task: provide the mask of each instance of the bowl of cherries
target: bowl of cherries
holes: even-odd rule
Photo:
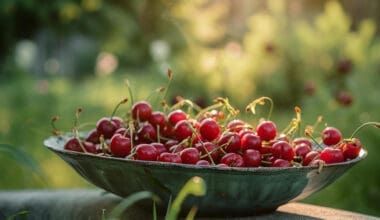
[[[303,199],[329,185],[354,165],[365,158],[367,154],[360,141],[355,135],[358,130],[367,125],[374,125],[379,127],[379,123],[372,122],[366,123],[358,128],[351,137],[345,139],[337,127],[327,126],[316,131],[321,118],[313,125],[308,125],[301,128],[301,108],[295,107],[295,115],[287,127],[280,132],[275,122],[270,120],[270,115],[255,122],[239,119],[239,111],[231,105],[227,98],[216,98],[214,104],[202,109],[188,99],[180,99],[172,107],[163,102],[161,110],[154,109],[148,101],[139,101],[132,103],[123,117],[116,116],[102,117],[90,131],[78,132],[77,121],[82,109],[78,109],[72,132],[63,133],[55,129],[52,136],[44,140],[44,145],[58,155],[78,172],[84,178],[96,186],[123,197],[136,192],[148,190],[162,198],[162,208],[166,207],[171,198],[175,197],[187,180],[195,176],[203,178],[207,186],[207,194],[202,197],[188,197],[181,206],[186,210],[196,205],[200,216],[242,216],[259,214],[273,211],[282,204]],[[273,104],[271,98],[263,97],[253,101],[247,106],[246,111],[255,113],[256,106],[270,103],[272,112]],[[127,103],[127,98],[118,104]]]

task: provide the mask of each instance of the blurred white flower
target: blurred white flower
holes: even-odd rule
[[[18,42],[15,47],[15,54],[14,58],[17,65],[25,70],[29,70],[33,68],[34,63],[35,63],[38,51],[36,44],[32,41],[28,40],[23,40],[19,42]]]
[[[162,62],[167,60],[170,54],[170,46],[168,43],[168,42],[161,40],[155,40],[150,43],[150,54],[155,62]]]
[[[108,75],[112,73],[117,69],[118,65],[118,61],[117,57],[113,54],[108,52],[101,52],[98,56],[96,62],[96,74],[99,75]]]

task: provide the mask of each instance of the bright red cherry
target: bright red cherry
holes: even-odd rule
[[[180,156],[182,161],[182,163],[187,164],[195,164],[200,160],[199,151],[195,148],[190,147],[192,148],[187,148],[183,150],[180,152]]]
[[[158,158],[158,161],[164,162],[175,163],[182,163],[181,157],[178,154],[174,153],[164,152],[160,154]]]
[[[131,151],[131,143],[130,139],[119,134],[115,134],[111,139],[109,145],[112,155],[114,155],[116,157],[125,157],[129,155]]]
[[[229,166],[230,167],[243,167],[245,166],[243,157],[240,155],[236,153],[227,153],[221,158],[220,162]]]
[[[243,151],[249,149],[260,150],[262,147],[261,138],[257,135],[251,132],[249,133],[244,134],[246,135],[241,136],[241,147]]]
[[[170,125],[175,126],[178,122],[182,120],[186,120],[187,118],[187,114],[183,111],[179,109],[173,111],[168,114],[168,121]]]
[[[165,144],[154,142],[156,143],[151,143],[151,145],[155,147],[157,150],[159,155],[160,155],[165,152],[168,152],[167,148],[163,145]]]
[[[305,166],[309,165],[311,162],[319,158],[320,154],[320,152],[313,150],[311,151],[308,153],[307,153],[302,162],[302,165]]]
[[[245,166],[250,167],[257,167],[261,165],[261,153],[257,150],[252,149],[248,149],[244,151],[243,156],[244,161],[245,165]]]
[[[278,141],[274,143],[271,149],[271,151],[272,155],[276,158],[279,158],[290,161],[292,160],[295,154],[293,149],[289,143],[285,141]]]
[[[362,146],[360,140],[357,138],[351,138],[353,139],[345,140],[339,145],[338,149],[339,149],[343,152],[345,159],[353,159],[359,156],[360,150],[361,152]]]
[[[175,138],[180,141],[181,141],[192,136],[193,134],[193,129],[191,123],[187,120],[183,120],[178,122],[177,123],[174,128]]]
[[[158,157],[158,152],[156,148],[150,144],[140,144],[136,146],[136,153],[135,157],[137,160],[150,161],[156,161]]]
[[[119,128],[117,124],[113,121],[108,118],[102,117],[104,118],[99,119],[96,126],[97,132],[101,135],[103,135],[105,139],[108,139],[112,137],[117,129]]]
[[[157,129],[158,126],[161,130],[165,127],[167,122],[166,117],[164,113],[159,111],[154,111],[149,118],[149,123],[153,125],[153,127]]]
[[[302,143],[303,143],[309,146],[310,147],[312,147],[312,143],[311,142],[308,138],[304,137],[300,137],[293,139],[292,144],[294,146],[298,145]]]
[[[328,146],[332,146],[338,144],[342,138],[342,134],[341,133],[337,128],[331,127],[327,127],[322,131],[322,135],[321,135],[323,143]]]
[[[137,102],[133,105],[131,110],[132,116],[133,119],[141,121],[148,121],[152,113],[152,108],[150,104],[148,102],[144,101],[140,101],[138,102]]]
[[[217,142],[217,145],[224,148],[227,152],[237,152],[242,149],[241,148],[240,138],[237,132],[226,132],[221,136]]]
[[[203,140],[212,141],[218,138],[220,134],[220,128],[218,124],[214,119],[208,118],[202,121],[199,128],[199,131]]]
[[[331,147],[327,147],[321,151],[320,155],[320,159],[326,162],[326,164],[335,163],[343,162],[345,158],[343,152],[339,149],[335,149]]]
[[[256,129],[256,131],[258,135],[262,140],[267,141],[271,140],[275,138],[277,134],[277,128],[274,122],[270,121],[263,121],[259,123]]]

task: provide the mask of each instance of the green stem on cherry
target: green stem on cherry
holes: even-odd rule
[[[355,130],[352,134],[349,139],[351,139],[363,128],[367,126],[372,125],[377,128],[380,128],[380,122],[367,122],[365,123],[364,123],[356,129]]]
[[[168,80],[168,84],[167,84],[165,92],[163,96],[163,100],[165,100],[169,89],[172,81],[173,75],[171,68],[170,70],[169,68],[167,72]]]
[[[268,113],[267,120],[270,120],[274,105],[273,100],[271,98],[267,97],[264,96],[254,100],[246,106],[246,111],[251,111],[254,115],[256,114],[256,110],[255,109],[257,104],[262,105],[264,105],[266,100],[270,102],[270,108]]]
[[[112,119],[116,113],[116,112],[121,105],[127,103],[128,102],[128,98],[124,98],[126,99],[121,100],[116,106],[113,111],[111,115],[110,120],[112,120]]]
[[[312,131],[312,127],[307,127],[305,130],[305,135],[311,139],[311,140],[319,147],[317,148],[324,149],[324,147],[320,145],[320,143],[313,137],[312,133],[313,133]]]

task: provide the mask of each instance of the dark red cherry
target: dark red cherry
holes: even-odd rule
[[[244,151],[243,156],[245,166],[250,167],[257,167],[261,165],[261,153],[257,150],[252,149],[248,149]]]
[[[196,165],[203,166],[210,166],[211,165],[209,161],[205,160],[200,160],[196,162]]]
[[[175,153],[179,153],[180,152],[186,148],[184,145],[180,144],[175,144],[177,145],[174,145],[169,148],[169,152]]]
[[[296,145],[294,149],[295,149],[295,154],[300,157],[305,158],[305,156],[313,149],[310,146],[304,143],[300,143]]]
[[[193,129],[191,123],[187,120],[183,120],[178,122],[177,123],[174,128],[175,138],[180,141],[185,140],[183,139],[190,138],[193,134]]]
[[[113,156],[118,157],[125,157],[129,155],[131,151],[131,140],[127,137],[125,137],[119,134],[115,134],[111,139],[109,144],[110,150]]]
[[[243,167],[245,166],[243,157],[240,155],[236,153],[227,153],[221,158],[220,162],[229,166],[230,167]]]
[[[199,128],[199,131],[203,140],[210,141],[212,141],[218,138],[220,134],[220,128],[218,124],[214,119],[208,118],[202,121]]]
[[[290,161],[282,159],[276,159],[273,163],[273,165],[271,166],[276,167],[291,167],[292,165],[290,162]]]
[[[156,148],[150,144],[140,144],[136,146],[136,152],[135,159],[139,160],[148,161],[156,161],[158,157],[158,152]]]
[[[89,133],[86,139],[86,141],[87,141],[91,142],[95,144],[99,144],[100,142],[100,135],[97,131],[96,129],[92,129]]]
[[[175,163],[182,163],[181,156],[176,153],[175,153],[164,152],[160,154],[158,158],[158,161],[164,162]]]
[[[118,125],[113,121],[108,118],[102,117],[104,118],[99,119],[96,126],[97,132],[101,135],[103,135],[105,139],[108,139],[112,137],[117,129],[118,129]]]
[[[244,121],[237,119],[235,119],[231,121],[227,124],[227,129],[232,132],[236,132],[238,133],[245,127],[246,123]]]
[[[153,125],[153,127],[157,129],[158,126],[162,132],[163,127],[165,127],[167,122],[166,117],[164,113],[159,111],[156,111],[152,113],[149,119],[149,123]]]
[[[274,122],[270,121],[263,121],[259,123],[256,129],[256,131],[258,135],[261,139],[262,140],[267,141],[271,140],[275,138],[277,134],[277,128]]]
[[[332,146],[337,144],[341,141],[342,137],[342,135],[340,131],[337,128],[333,127],[326,127],[322,132],[321,136],[322,138],[323,143],[328,146]]]
[[[200,160],[199,151],[195,148],[190,147],[192,148],[187,148],[183,150],[180,152],[180,156],[182,161],[182,163],[187,164],[195,164]]]
[[[320,155],[320,159],[326,162],[326,164],[335,163],[343,162],[345,158],[343,152],[339,149],[335,149],[331,147],[327,147],[321,151]]]
[[[75,137],[74,137],[70,139],[65,143],[64,148],[66,150],[76,151],[79,152],[84,152],[85,149],[85,151],[91,153],[95,153],[97,152],[96,145],[91,142],[86,141],[82,141]],[[84,150],[83,149],[84,147]]]
[[[237,152],[242,149],[241,148],[240,138],[237,132],[226,132],[221,136],[217,142],[217,145],[224,148],[227,152]]]
[[[251,132],[249,133],[247,133],[241,137],[241,147],[243,151],[249,149],[260,150],[262,147],[261,138],[257,135]]]
[[[151,105],[148,102],[144,101],[141,101],[137,102],[133,105],[131,110],[132,118],[136,120],[143,121],[147,121],[150,117],[152,113],[152,109]]]
[[[295,154],[293,149],[289,143],[285,141],[278,141],[274,143],[271,149],[271,151],[272,155],[276,158],[279,158],[290,161],[292,160]]]
[[[151,145],[155,147],[157,150],[159,155],[160,155],[165,152],[169,152],[168,151],[164,144],[155,142],[156,143],[151,143]]]
[[[183,111],[179,109],[173,111],[168,114],[168,121],[170,125],[175,126],[178,122],[182,120],[186,120],[187,118],[187,114]]]
[[[196,144],[196,147],[201,154],[201,157],[205,160],[209,161],[210,162],[218,163],[220,155],[220,151],[217,149],[216,145],[210,142],[203,142]]]
[[[119,117],[115,116],[114,115],[111,119],[116,125],[117,129],[121,127],[122,127],[123,119]]]
[[[155,129],[152,125],[148,123],[144,123],[140,128],[137,133],[139,140],[142,143],[149,143],[153,142],[157,140],[157,134]]]
[[[313,150],[311,151],[308,153],[307,153],[302,162],[302,165],[305,166],[309,165],[313,160],[319,159],[320,153],[320,152]]]

